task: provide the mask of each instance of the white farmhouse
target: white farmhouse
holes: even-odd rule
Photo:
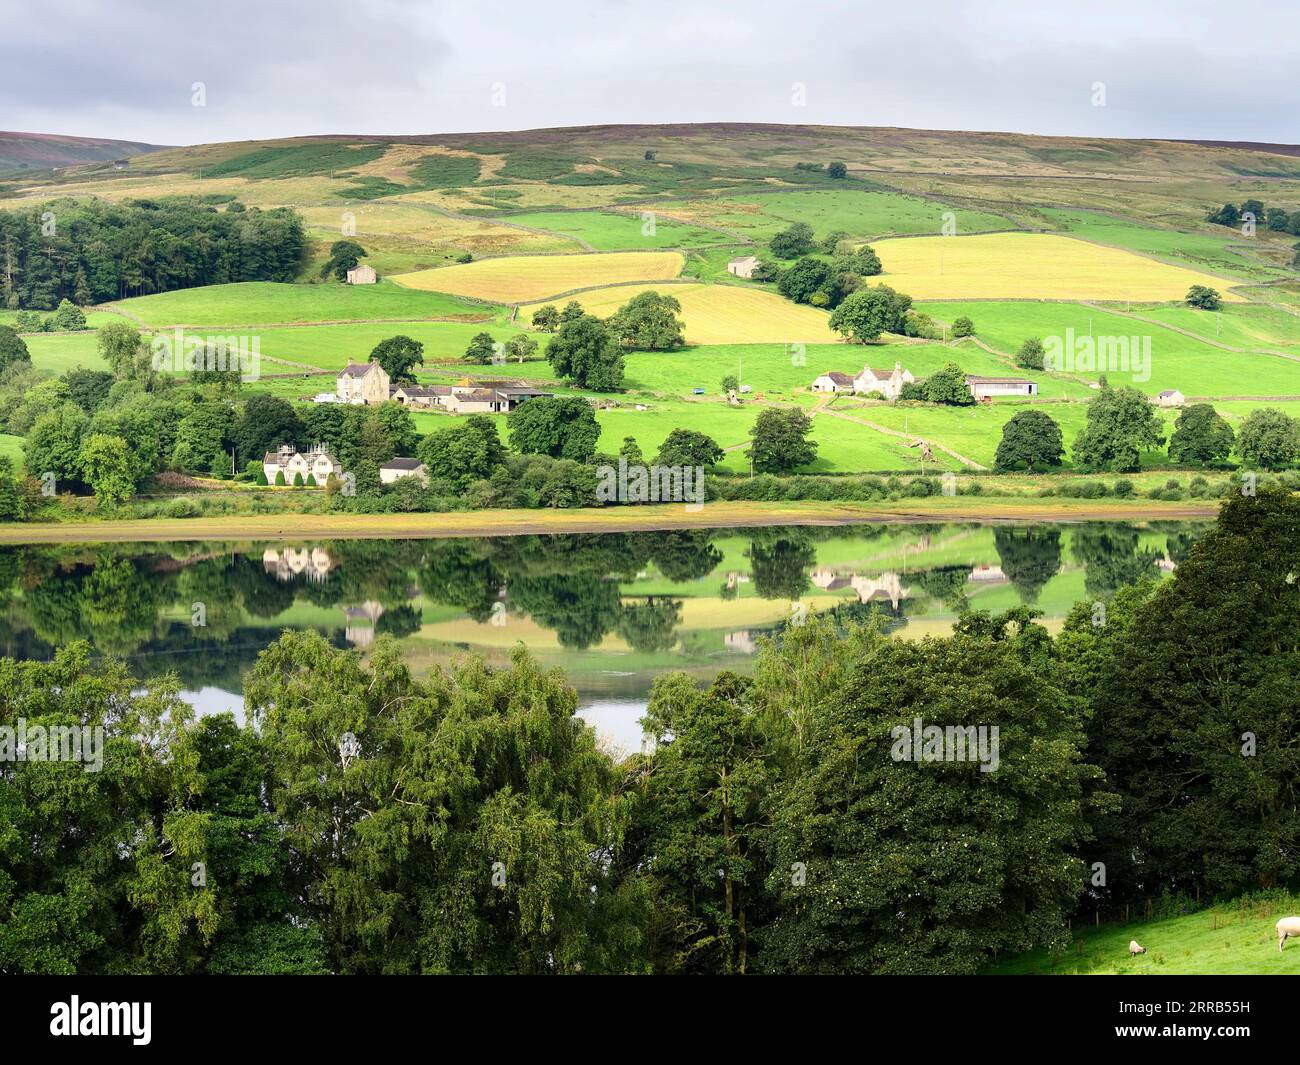
[[[829,371],[816,378],[811,386],[811,391],[825,393],[852,393],[854,389],[854,379],[851,375],[836,371]]]
[[[1179,390],[1174,389],[1170,390],[1163,390],[1155,397],[1155,401],[1158,406],[1165,407],[1182,407],[1185,402],[1185,395]]]
[[[381,465],[379,471],[381,483],[390,484],[404,477],[415,477],[427,484],[429,479],[426,468],[417,458],[397,457]]]
[[[876,369],[865,366],[853,382],[853,391],[858,394],[880,393],[885,399],[897,399],[901,393],[904,384],[914,383],[915,379],[911,372],[902,368],[901,363],[897,362],[892,370]]]
[[[268,485],[276,485],[278,476],[283,474],[283,485],[292,486],[298,477],[305,486],[310,475],[316,485],[323,486],[330,475],[340,476],[343,472],[342,466],[325,444],[316,444],[305,453],[300,453],[293,445],[281,445],[276,452],[268,452],[264,455],[263,470]]]
[[[347,271],[346,278],[348,284],[356,285],[361,284],[375,284],[377,280],[376,272],[373,267],[363,264],[359,265]]]

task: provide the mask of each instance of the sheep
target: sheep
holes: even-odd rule
[[[1129,952],[1131,956],[1134,956],[1146,953],[1146,949],[1139,944],[1136,940],[1131,940],[1129,946]]]
[[[1280,919],[1276,924],[1276,928],[1278,935],[1279,951],[1283,950],[1287,937],[1300,937],[1300,917],[1293,916]]]

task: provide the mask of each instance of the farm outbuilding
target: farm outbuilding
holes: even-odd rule
[[[965,379],[973,397],[977,400],[1006,396],[1035,396],[1038,391],[1038,385],[1034,382],[1021,378],[1007,377],[993,377],[969,375]]]
[[[729,274],[746,279],[751,278],[760,261],[757,257],[750,255],[737,257],[730,260],[727,267]]]

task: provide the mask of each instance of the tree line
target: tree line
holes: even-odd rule
[[[0,211],[0,301],[6,309],[52,310],[65,299],[79,306],[188,287],[246,281],[293,281],[305,263],[308,241],[300,217],[288,207],[265,210],[230,201],[220,211],[215,204],[188,196],[113,203],[97,200],[62,199],[20,210]]]
[[[378,640],[367,662],[312,633],[287,633],[260,655],[245,683],[248,724],[220,715],[196,719],[166,677],[142,687],[119,663],[90,661],[84,643],[63,648],[52,662],[0,660],[0,725],[80,722],[106,729],[102,772],[55,760],[0,761],[0,919],[0,971],[211,973],[971,973],[1008,952],[1068,946],[1071,916],[1126,899],[1213,897],[1294,886],[1300,876],[1300,820],[1293,794],[1300,767],[1294,736],[1300,659],[1300,585],[1295,580],[1300,501],[1277,490],[1228,502],[1215,528],[1190,547],[1171,581],[1123,590],[1106,604],[1080,603],[1055,638],[1026,610],[965,613],[949,637],[896,642],[867,627],[821,619],[789,624],[761,650],[753,678],[724,672],[706,686],[680,672],[658,679],[644,720],[651,745],[622,760],[602,751],[563,678],[518,650],[508,668],[492,670],[473,657],[417,680],[390,639]],[[918,719],[941,732],[998,726],[996,758],[949,758],[903,744]]]

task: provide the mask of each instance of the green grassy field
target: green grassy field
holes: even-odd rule
[[[35,367],[57,376],[73,368],[107,369],[107,365],[98,352],[96,330],[82,332],[59,334],[28,334],[23,337]]]
[[[262,329],[258,332],[261,354],[327,369],[341,369],[348,361],[365,362],[377,343],[396,335],[404,335],[423,343],[426,365],[436,360],[460,360],[473,336],[486,331],[501,343],[526,330],[499,320],[484,323],[440,322],[361,322],[335,325],[305,326]],[[544,350],[550,339],[550,334],[531,333],[539,344],[539,352]],[[286,372],[288,368],[267,363],[262,370],[268,373]],[[466,365],[466,370],[483,371],[483,367]],[[506,372],[513,373],[517,364],[512,364]]]
[[[23,467],[24,453],[24,438],[8,434],[0,434],[0,457],[9,457],[16,471]]]
[[[884,235],[940,234],[946,210],[954,213],[959,233],[1015,228],[1004,216],[988,212],[953,207],[896,192],[851,187],[846,189],[766,192],[745,197],[727,197],[706,201],[667,202],[661,206],[665,213],[721,226],[763,243],[795,221],[810,224],[819,238],[837,230],[853,238],[864,239]]]
[[[1223,228],[1224,236],[1153,226],[1092,211],[1043,208],[1042,212],[1053,224],[1075,236],[1119,247],[1153,257],[1172,260],[1199,270],[1252,280],[1270,280],[1288,275],[1290,271],[1266,265],[1239,250],[1246,239],[1234,232]]]
[[[1273,395],[1300,395],[1300,363],[1274,356],[1237,354],[1168,329],[1113,312],[1079,304],[1019,301],[925,302],[921,308],[936,318],[949,322],[961,314],[972,318],[978,337],[1000,351],[1015,353],[1027,337],[1064,337],[1070,328],[1076,337],[1097,336],[1150,338],[1150,378],[1145,381],[1136,380],[1133,374],[1112,370],[1105,373],[1112,385],[1130,385],[1152,396],[1164,389],[1180,389],[1186,396]],[[1078,376],[1096,380],[1102,371],[1075,371]],[[1214,323],[1208,312],[1201,320],[1208,327]]]
[[[643,210],[655,214],[652,219],[644,217],[642,212],[624,213],[604,211],[568,211],[532,212],[502,216],[502,220],[577,238],[600,251],[682,248],[729,243],[727,235],[706,228],[679,223],[658,215],[652,206]]]
[[[187,289],[124,300],[109,306],[149,326],[167,326],[176,324],[225,326],[250,324],[389,319],[428,319],[462,315],[491,315],[496,308],[439,293],[418,291],[382,281],[373,286],[352,286],[335,283],[305,285],[252,282]]]
[[[1041,951],[1011,957],[987,968],[986,973],[1009,975],[1104,975],[1125,974],[1206,975],[1218,974],[1247,975],[1283,974],[1300,975],[1300,951],[1293,939],[1288,949],[1279,952],[1273,925],[1279,918],[1300,912],[1300,899],[1265,902],[1239,901],[1184,915],[1157,920],[1075,929],[1073,946],[1057,957]],[[1128,947],[1133,939],[1146,948],[1147,954],[1130,957]]]
[[[1255,304],[1225,304],[1219,312],[1207,312],[1184,306],[1134,306],[1134,312],[1172,326],[1190,331],[1216,342],[1240,348],[1275,348],[1300,352],[1300,317],[1275,306]]]

